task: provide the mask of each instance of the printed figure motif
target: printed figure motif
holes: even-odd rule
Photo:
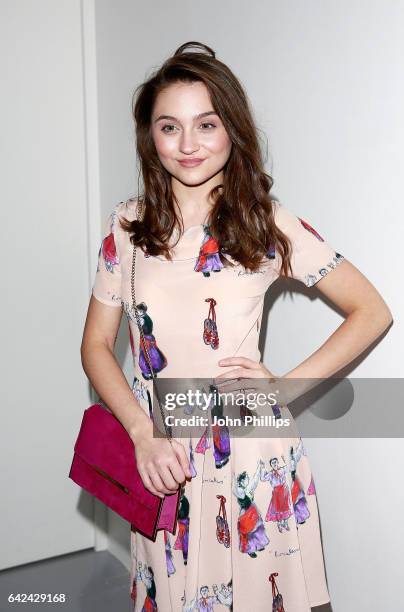
[[[153,323],[151,318],[147,312],[147,305],[142,301],[137,307],[144,336],[146,346],[149,354],[153,369],[157,375],[157,373],[167,366],[167,360],[165,356],[158,346],[155,337],[152,332],[153,330]],[[145,346],[142,338],[140,335],[139,365],[141,369],[143,377],[147,380],[152,379],[152,375],[145,354]]]
[[[283,604],[283,598],[279,591],[278,587],[277,587],[275,579],[279,573],[275,572],[269,576],[269,580],[272,586],[272,612],[286,612]]]
[[[337,265],[341,263],[345,258],[344,256],[337,252],[336,251],[332,261],[327,262],[327,267],[323,267],[318,270],[318,274],[322,277],[326,276],[331,270],[335,269]],[[317,274],[307,273],[304,278],[304,281],[307,287],[310,287],[316,283],[318,279]]]
[[[304,450],[302,440],[300,439],[296,452],[294,450],[292,445],[290,449],[290,469],[292,480],[291,494],[296,523],[299,524],[303,524],[309,518],[310,514],[307,504],[306,498],[300,480],[297,475],[296,471],[298,462],[304,453]]]
[[[261,481],[268,481],[273,489],[272,495],[265,519],[267,521],[276,521],[280,534],[284,529],[289,531],[288,519],[293,513],[291,503],[289,487],[286,481],[286,476],[288,472],[288,468],[286,464],[283,466],[279,466],[278,457],[272,457],[269,462],[271,470],[266,472],[264,463],[261,459],[260,466],[260,477]],[[283,455],[282,460],[285,462]]]
[[[261,515],[256,505],[253,501],[254,496],[254,492],[258,484],[260,475],[262,460],[258,460],[256,471],[250,482],[249,476],[245,470],[234,479],[232,490],[237,499],[240,509],[237,526],[239,537],[239,550],[253,558],[257,557],[257,551],[262,551],[269,544],[269,540],[266,534]]]
[[[314,482],[313,477],[312,475],[311,478],[310,484],[307,490],[307,495],[316,495],[316,491]]]
[[[120,262],[118,255],[113,231],[117,216],[117,210],[121,203],[119,203],[112,212],[110,218],[110,233],[102,240],[100,248],[98,254],[98,263],[100,259],[101,252],[102,254],[106,270],[111,273],[114,273],[114,266],[118,265]],[[99,270],[99,262],[97,268],[97,273]]]
[[[188,605],[185,600],[185,591],[181,600],[183,603],[182,612],[191,612],[195,611],[204,612],[214,612],[215,608],[214,607],[215,604],[221,604],[226,607],[232,612],[233,608],[232,593],[232,580],[229,581],[226,586],[223,582],[219,591],[217,584],[212,584],[213,595],[210,594],[208,585],[204,585],[200,587],[200,598],[197,594]]]
[[[188,553],[189,528],[189,524],[190,520],[189,517],[190,507],[189,502],[186,496],[185,497],[184,489],[181,489],[180,501],[179,505],[178,516],[178,534],[174,545],[174,549],[178,550],[182,550],[183,555],[183,559],[184,565],[187,565]]]
[[[266,257],[269,259],[274,259],[276,255],[275,246],[272,244],[271,244],[266,254]]]
[[[167,359],[157,344],[153,331],[153,322],[150,316],[147,312],[148,308],[145,302],[137,303],[137,308],[139,315],[141,327],[143,331],[146,346],[148,350],[154,371],[157,373],[167,366]],[[139,333],[139,341],[140,345],[139,356],[139,365],[141,369],[143,377],[147,380],[152,379],[152,375],[145,354],[145,349],[141,335]],[[135,324],[137,329],[137,323],[135,313],[133,307],[127,301],[123,301],[122,304],[127,318]],[[135,350],[132,336],[131,342],[132,354],[135,355]]]
[[[132,391],[139,402],[141,398],[142,399],[147,402],[150,403],[150,393],[145,384],[135,375],[133,380],[132,387]]]
[[[212,432],[212,437],[214,445],[214,455],[215,465],[217,469],[220,469],[228,463],[231,453],[229,428],[225,425],[216,424],[211,426]],[[210,390],[213,394],[213,406],[211,410],[212,420],[214,416],[219,419],[223,417],[223,406],[219,394],[215,393],[216,389],[217,388],[210,384]]]
[[[164,530],[164,539],[165,545],[166,559],[167,573],[168,577],[175,573],[176,570],[173,561],[173,555],[172,555],[170,539],[167,530]]]
[[[310,232],[320,241],[324,242],[324,240],[316,230],[306,221],[299,217],[298,218],[299,220],[302,225],[306,230]]]
[[[232,579],[225,585],[223,582],[221,585],[220,591],[215,583],[212,587],[215,595],[221,604],[228,607],[231,612],[232,612],[233,608],[232,591]]]
[[[203,339],[205,344],[210,345],[212,349],[218,349],[219,345],[219,339],[216,321],[216,314],[215,310],[216,300],[213,298],[206,298],[205,301],[210,303],[208,315],[204,320],[203,335]]]
[[[139,562],[137,568],[137,580],[141,580],[144,584],[146,588],[146,596],[142,608],[142,612],[158,612],[158,607],[156,601],[156,588],[154,578],[154,574],[153,570],[151,566],[144,563]]]
[[[210,440],[210,429],[208,425],[205,429],[205,430],[197,444],[195,448],[195,453],[205,454],[206,450],[211,447]]]
[[[133,600],[134,604],[135,605],[137,598],[137,575],[135,574],[134,578],[133,576],[132,586],[130,594],[130,598]]]
[[[194,269],[197,273],[202,271],[204,277],[209,277],[211,272],[219,272],[224,267],[220,259],[219,252],[219,246],[216,240],[211,236],[208,225],[204,225],[204,236],[202,244],[200,248],[199,255],[196,263]]]
[[[230,547],[230,532],[228,523],[227,519],[226,506],[226,498],[222,495],[215,495],[220,500],[219,511],[216,517],[216,532],[217,538],[219,543],[223,544],[226,548]]]
[[[195,465],[194,455],[191,437],[189,440],[189,462],[190,466],[191,476],[193,478],[197,475],[197,471]]]

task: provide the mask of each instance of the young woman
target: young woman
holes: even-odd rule
[[[145,339],[157,377],[213,379],[218,386],[229,379],[273,379],[273,375],[261,361],[258,343],[264,296],[276,278],[291,276],[309,287],[315,286],[346,315],[343,322],[319,349],[291,371],[276,379],[323,379],[334,374],[368,347],[392,322],[391,312],[376,289],[343,255],[335,251],[311,224],[271,198],[272,177],[265,173],[253,119],[245,92],[231,70],[216,58],[212,49],[199,43],[185,43],[136,92],[133,111],[144,186],[143,195],[116,204],[107,220],[82,342],[82,365],[95,390],[125,427],[136,446],[136,459],[146,488],[160,497],[182,487],[176,534],[159,531],[155,543],[131,530],[132,571],[130,589],[135,611],[228,610],[304,612],[329,601],[320,535],[315,485],[308,459],[298,432],[288,437],[242,436],[225,425],[209,423],[200,436],[174,437],[171,445],[166,439],[154,437],[149,408],[152,381],[131,302],[132,244],[137,244],[136,295]],[[127,316],[135,375],[131,389],[114,355],[114,345],[123,310]],[[135,220],[138,203],[144,205],[144,221]],[[277,406],[278,416],[291,416],[287,406]],[[221,413],[221,407],[215,404],[207,416]]]

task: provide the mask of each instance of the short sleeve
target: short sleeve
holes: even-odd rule
[[[118,234],[117,229],[119,222],[119,210],[123,203],[122,202],[114,206],[105,223],[101,243],[98,254],[97,268],[92,289],[92,293],[97,300],[107,305],[118,307],[122,306],[121,289],[121,269]]]
[[[274,202],[274,219],[277,226],[290,240],[292,245],[291,264],[293,278],[302,282],[308,287],[315,285],[318,281],[334,269],[344,260],[344,256],[336,251],[319,233],[308,221],[298,216],[286,208],[278,202]]]

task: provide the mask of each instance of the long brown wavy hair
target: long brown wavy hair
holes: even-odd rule
[[[291,245],[288,238],[275,224],[271,197],[269,193],[273,184],[271,176],[265,172],[257,133],[248,99],[239,81],[228,67],[216,58],[215,52],[208,46],[198,42],[187,42],[179,47],[148,79],[136,88],[132,101],[132,113],[135,124],[136,146],[145,192],[137,197],[143,204],[143,221],[121,219],[121,228],[131,233],[131,242],[153,256],[162,255],[172,261],[171,249],[167,244],[175,227],[183,231],[182,219],[178,218],[174,206],[175,196],[172,189],[171,176],[160,162],[151,133],[151,118],[154,104],[159,93],[173,83],[199,81],[204,83],[210,95],[213,108],[220,118],[232,143],[232,150],[225,166],[223,183],[214,187],[209,194],[214,203],[208,221],[210,234],[219,244],[219,256],[224,266],[233,265],[223,253],[227,254],[251,272],[258,270],[264,258],[273,259],[275,251],[281,256],[281,271],[287,277],[290,266]],[[186,51],[187,47],[196,48],[202,51]]]

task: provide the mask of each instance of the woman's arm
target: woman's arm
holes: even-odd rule
[[[314,378],[324,379],[330,377],[348,364],[359,355],[390,326],[393,320],[392,313],[378,291],[370,282],[355,266],[345,259],[336,269],[316,283],[318,290],[346,315],[345,320],[317,350],[301,363],[282,377],[285,378]]]
[[[108,407],[118,419],[131,437],[133,439],[141,428],[148,425],[149,419],[136,399],[114,354],[114,348],[122,315],[122,309],[104,305],[92,296],[90,300],[81,346],[81,359],[84,370],[93,387]]]
[[[277,379],[275,385],[279,391],[278,396],[280,405],[287,405],[317,385],[324,379],[332,376],[351,362],[358,356],[393,323],[392,313],[380,294],[372,284],[355,266],[345,259],[337,268],[317,282],[316,286],[321,293],[327,297],[329,301],[343,312],[345,319],[341,324],[318,349],[296,367]]]

